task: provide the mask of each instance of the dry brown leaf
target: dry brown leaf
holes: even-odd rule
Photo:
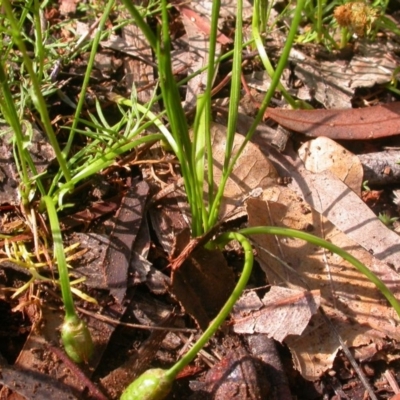
[[[354,94],[354,89],[350,88],[349,81],[355,75],[348,72],[349,67],[345,61],[336,59],[332,60],[319,59],[319,57],[312,57],[300,49],[291,48],[289,59],[291,63],[296,77],[302,81],[303,85],[297,90],[296,96],[305,101],[311,101],[315,99],[328,109],[335,108],[352,108],[351,100]]]
[[[390,82],[399,64],[398,51],[398,45],[389,39],[384,44],[380,42],[373,43],[365,41],[358,43],[357,51],[349,61],[336,57],[325,59],[325,57],[312,57],[306,54],[299,49],[291,49],[289,58],[293,69],[292,71],[305,85],[300,87],[295,95],[299,98],[306,101],[316,99],[328,109],[335,108],[352,108],[351,99],[353,98],[355,89],[361,87],[369,87]]]
[[[78,3],[78,0],[61,0],[59,8],[61,15],[66,16],[69,14],[73,14],[76,12],[76,8]]]
[[[363,201],[343,183],[328,171],[318,174],[304,173],[308,171],[300,170],[303,180],[304,198],[311,206],[321,213],[327,218],[338,228],[344,232],[353,240],[380,260],[386,262],[392,266],[397,270],[400,268],[400,236],[386,227]]]
[[[0,383],[2,386],[0,394],[3,399],[12,399],[16,400],[23,399],[46,399],[50,398],[59,399],[77,400],[78,398],[76,394],[74,394],[72,388],[67,385],[60,383],[57,376],[51,376],[45,373],[37,371],[33,374],[31,371],[18,368],[7,364],[3,358],[0,358],[0,364],[1,372]]]
[[[330,171],[354,191],[359,196],[361,196],[361,188],[363,180],[363,168],[359,158],[331,139],[324,137],[320,137],[307,142],[300,147],[299,151],[299,155],[307,170],[314,173],[318,173],[326,170]]]
[[[227,214],[235,208],[241,206],[245,198],[247,198],[253,190],[259,188],[263,189],[268,187],[275,183],[278,175],[273,165],[254,143],[249,142],[241,154],[236,163],[234,169],[227,182],[222,202],[220,215],[223,216]],[[216,191],[221,182],[222,170],[225,155],[226,135],[226,127],[217,123],[213,123],[211,127],[213,154],[213,165],[214,187]],[[232,159],[237,152],[245,139],[242,135],[236,134],[234,140]]]
[[[242,296],[235,305],[232,314],[234,321],[233,330],[237,333],[253,334],[254,332],[266,334],[281,343],[288,335],[300,335],[308,324],[311,317],[316,313],[320,303],[320,294],[318,290],[310,292],[289,289],[277,286],[273,286],[261,301],[255,292],[250,292]]]
[[[396,340],[400,340],[400,329],[397,325],[399,320],[393,309],[388,306],[384,298],[372,283],[354,267],[336,255],[297,239],[277,238],[265,235],[253,236],[258,248],[258,256],[271,284],[286,282],[289,287],[298,290],[321,290],[321,304],[329,318],[334,324],[345,342],[350,346],[359,346],[368,344],[372,341],[378,342],[386,336]],[[264,198],[275,200],[267,203],[257,199],[249,199],[246,204],[249,217],[249,226],[274,225],[306,230],[333,243],[349,252],[356,257],[382,279],[399,298],[400,294],[400,275],[360,247],[342,232],[337,229],[327,220],[307,205],[289,188],[277,187],[264,191]],[[311,323],[300,337],[288,337],[285,341],[291,349],[296,367],[306,379],[315,380],[332,365],[336,353],[340,345],[332,330],[320,316],[316,315],[312,318]],[[262,249],[265,249],[286,262],[292,269],[290,270]]]
[[[348,67],[351,72],[347,74],[351,80],[347,84],[350,88],[371,87],[377,84],[389,83],[396,73],[399,63],[398,53],[399,47],[397,41],[393,41],[389,38],[384,44],[378,41],[374,42],[364,41],[360,42],[358,48],[357,52],[353,57]]]
[[[341,181],[328,171],[317,174],[313,174],[305,169],[297,154],[290,149],[286,150],[287,154],[282,154],[260,143],[264,152],[278,167],[281,173],[292,178],[288,185],[296,194],[298,198],[302,198],[316,210],[327,218],[339,229],[381,261],[385,262],[396,270],[400,269],[400,236],[386,227],[363,201]]]
[[[210,23],[209,19],[204,18],[195,11],[185,5],[181,5],[179,8],[183,16],[187,18],[195,24],[199,33],[209,35],[211,30]],[[232,43],[232,39],[228,38],[227,36],[220,32],[218,32],[217,37],[217,41],[221,44],[226,45]]]
[[[352,108],[351,100],[354,96],[355,89],[361,87],[372,87],[377,84],[384,84],[390,82],[400,62],[400,58],[395,54],[399,54],[399,46],[389,39],[384,44],[380,43],[359,42],[357,47],[357,51],[349,61],[335,57],[317,57],[308,55],[300,48],[292,48],[289,57],[291,65],[291,71],[304,85],[292,85],[288,75],[282,77],[281,82],[285,89],[290,90],[291,94],[302,100],[309,102],[316,100],[327,109],[345,109]],[[266,71],[254,71],[253,73],[245,76],[248,85],[262,92],[266,92],[270,86],[271,78]],[[282,47],[280,34],[275,32],[271,46],[278,48]]]
[[[206,235],[200,238],[190,240],[190,232],[188,228],[179,233],[176,238],[175,250],[176,254],[171,264],[172,274],[172,284],[170,288],[171,292],[178,300],[184,308],[186,312],[192,316],[203,330],[207,328],[212,319],[216,316],[230,295],[235,286],[235,281],[233,271],[228,265],[224,256],[220,250],[207,250],[203,246]]]
[[[103,313],[112,315],[114,319],[123,315],[132,296],[133,292],[125,297],[128,278],[128,270],[130,266],[131,252],[140,241],[136,241],[142,221],[143,211],[150,188],[144,180],[131,186],[122,201],[114,221],[114,226],[110,237],[100,241],[101,235],[93,236],[85,235],[86,244],[93,247],[91,255],[85,260],[95,268],[92,272],[97,276],[91,281],[100,287],[107,287],[115,300],[104,306]],[[54,361],[53,353],[47,350],[49,343],[58,343],[62,317],[58,310],[50,307],[42,307],[40,313],[46,322],[40,330],[34,328],[30,333],[14,365],[28,371],[49,371],[63,382],[80,393],[84,389],[82,380],[74,374],[65,374],[65,364]],[[96,318],[90,317],[85,319],[91,333],[95,349],[93,356],[87,366],[85,371],[89,377],[99,364],[111,337],[115,330],[116,326]],[[81,234],[81,238],[85,237]]]
[[[190,389],[197,393],[189,398],[196,400],[205,399],[220,400],[253,400],[270,399],[272,390],[271,385],[272,379],[266,364],[262,363],[258,355],[252,355],[240,341],[234,341],[235,345],[230,347],[221,359],[208,370],[206,374],[196,381],[190,381]],[[225,337],[226,342],[233,339]]]
[[[268,108],[265,116],[267,116],[286,128],[310,136],[325,136],[334,139],[353,140],[372,139],[396,135],[400,134],[400,102],[394,102],[388,104],[357,109],[325,110],[293,110]]]
[[[0,204],[8,203],[13,205],[18,204],[20,200],[18,183],[20,179],[16,165],[13,150],[13,136],[14,132],[6,125],[0,123]],[[32,125],[32,136],[25,150],[29,152],[36,169],[37,173],[45,172],[49,165],[55,158],[55,153],[47,138],[36,126]]]
[[[138,102],[142,104],[150,103],[154,93],[154,88],[152,84],[156,79],[155,77],[153,65],[150,63],[136,57],[123,57],[123,74],[126,87],[129,93],[131,93],[133,87],[135,88]],[[147,43],[145,35],[137,24],[128,24],[121,27],[121,37],[126,43],[128,47],[140,50],[141,55],[146,57],[149,61],[153,61],[153,56],[151,47]],[[130,13],[126,10],[120,10],[120,19],[130,19]],[[141,5],[141,0],[132,0],[132,4]],[[157,106],[153,105],[152,109],[153,113],[157,108]]]
[[[234,0],[223,0],[221,2],[220,15],[219,13],[220,18],[227,19],[235,18],[237,10],[237,2]],[[213,0],[199,0],[190,2],[192,8],[198,12],[205,15],[211,19],[211,16],[213,4]],[[247,0],[243,0],[243,19],[248,19],[252,17],[253,11],[253,7],[251,2]]]

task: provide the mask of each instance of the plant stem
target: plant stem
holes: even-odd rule
[[[204,183],[205,179],[208,185],[208,202],[211,203],[213,196],[213,171],[211,138],[210,129],[210,118],[209,109],[206,103],[208,103],[205,93],[197,96],[197,105],[195,119],[193,126],[193,140],[192,138],[193,147],[192,160],[190,160],[194,168],[196,180],[193,184],[194,188],[196,215],[192,219],[192,235],[197,236],[208,229],[207,223],[208,221],[208,211],[205,202],[203,201]],[[207,178],[205,178],[205,170],[207,164]]]
[[[29,194],[31,186],[31,183],[28,172],[27,165],[28,164],[32,171],[33,175],[37,175],[37,171],[30,154],[24,147],[24,135],[22,131],[22,127],[15,106],[4,69],[4,67],[0,61],[0,83],[3,94],[4,100],[0,99],[0,104],[3,109],[4,116],[14,133],[14,137],[17,149],[20,167],[21,179],[24,186],[21,191],[22,201],[25,205],[29,203]],[[46,194],[44,188],[40,179],[36,179],[36,184],[42,195]]]
[[[77,363],[84,362],[88,362],[93,352],[93,343],[90,332],[84,321],[80,319],[75,310],[68,273],[61,232],[57,214],[53,201],[49,196],[44,196],[43,199],[47,208],[53,240],[55,257],[57,262],[60,283],[65,312],[65,317],[61,329],[61,336],[65,350],[70,358]]]
[[[192,219],[198,221],[198,212],[196,192],[192,186],[196,178],[192,162],[193,149],[185,114],[182,107],[178,88],[172,71],[171,50],[171,43],[169,29],[167,7],[166,0],[162,0],[162,16],[161,37],[157,42],[156,52],[159,66],[160,82],[162,97],[166,110],[173,138],[176,143],[178,152],[176,154],[180,163],[186,191],[192,214]],[[200,235],[196,232],[192,232],[192,235]]]
[[[289,32],[283,51],[273,76],[272,77],[269,89],[261,105],[258,113],[247,133],[242,145],[231,162],[230,167],[223,176],[214,202],[210,211],[209,221],[209,226],[213,226],[217,222],[221,202],[226,184],[237,160],[250,139],[251,139],[257,127],[261,121],[278,85],[289,56],[301,18],[301,14],[306,0],[299,0],[296,6],[295,13]]]
[[[58,267],[59,274],[59,278],[65,310],[66,318],[77,316],[71,291],[66,260],[62,241],[62,237],[56,209],[52,199],[48,196],[44,196],[43,199],[46,205],[54,244],[54,252]]]
[[[10,2],[10,0],[3,0],[2,5],[7,15],[7,17],[11,26],[13,38],[15,42],[22,54],[25,66],[28,72],[32,85],[31,97],[34,104],[40,114],[42,122],[51,145],[55,153],[57,159],[66,181],[70,181],[71,177],[64,158],[62,154],[47,111],[46,103],[42,94],[40,84],[37,75],[33,68],[32,62],[27,53],[26,47],[21,35],[17,22],[14,16]]]
[[[280,82],[281,72],[275,71],[270,61],[266,51],[264,45],[260,32],[260,28],[261,12],[260,8],[261,6],[261,0],[256,0],[254,6],[254,12],[252,22],[252,32],[257,49],[260,57],[267,72],[271,79],[277,75],[279,79],[277,84],[273,91],[277,88],[282,94],[286,101],[290,104],[292,108],[297,108],[295,101],[289,93]],[[284,56],[285,49],[289,46],[285,46],[281,58],[281,60]],[[291,29],[295,22],[294,20],[291,25]],[[297,9],[296,7],[295,19],[297,15]],[[294,32],[295,34],[297,31],[297,26]],[[289,49],[289,53],[292,46],[292,44]],[[294,42],[294,36],[293,39]],[[272,87],[272,81],[271,84]]]
[[[56,202],[58,197],[58,202],[61,206],[62,202],[62,194],[69,191],[71,189],[71,185],[75,185],[80,181],[89,177],[101,170],[106,168],[114,163],[116,158],[141,144],[155,142],[162,139],[164,137],[158,133],[153,135],[145,136],[138,139],[130,141],[123,145],[115,149],[112,149],[86,166],[73,177],[70,182],[60,186],[54,196]]]
[[[93,67],[95,58],[100,41],[102,32],[104,28],[106,22],[113,7],[115,3],[115,0],[108,0],[103,13],[97,30],[92,43],[91,51],[86,70],[84,78],[80,92],[79,100],[77,105],[71,129],[66,146],[63,150],[63,155],[67,158],[69,154],[75,135],[76,130],[82,111],[83,106],[85,102],[87,89],[89,85],[90,77]]]
[[[205,90],[203,94],[197,96],[197,104],[195,120],[193,126],[193,138],[192,142],[193,150],[190,162],[194,172],[195,180],[190,184],[194,186],[193,193],[193,202],[194,200],[192,219],[192,236],[197,237],[208,231],[208,209],[203,200],[205,163],[207,162],[207,176],[206,181],[208,185],[208,204],[211,204],[213,200],[213,171],[212,142],[210,130],[211,126],[211,107],[212,87],[215,75],[215,58],[218,28],[218,20],[221,0],[215,0],[212,5],[212,11],[210,29],[208,64],[207,69],[207,80]]]
[[[343,49],[347,46],[349,35],[349,31],[346,27],[342,27],[344,28],[341,28],[341,39],[340,48]]]
[[[246,228],[239,231],[242,235],[266,234],[283,236],[301,239],[318,246],[325,248],[334,253],[335,253],[350,263],[369,279],[377,287],[390,303],[400,318],[400,304],[388,287],[371,271],[362,263],[346,251],[335,245],[325,240],[304,232],[286,228],[268,226],[270,227],[256,227]]]
[[[219,246],[223,246],[230,241],[235,240],[239,242],[243,248],[244,252],[244,267],[240,278],[237,284],[226,303],[207,329],[188,352],[172,367],[165,373],[171,380],[187,365],[195,358],[198,353],[222,324],[229,314],[234,305],[241,295],[246,286],[252,270],[253,262],[253,253],[251,244],[245,236],[239,233],[229,232],[219,236],[213,243]]]
[[[268,91],[261,105],[258,113],[255,119],[246,136],[250,140],[256,129],[258,125],[261,121],[273,95],[274,95],[276,89],[280,82],[280,78],[287,64],[289,57],[291,49],[293,45],[299,24],[301,20],[302,15],[302,11],[306,0],[299,0],[296,5],[296,7],[294,15],[284,47],[282,53],[275,71],[272,77],[270,86]]]
[[[229,109],[227,131],[227,137],[225,149],[225,155],[223,169],[223,175],[227,173],[231,159],[232,152],[235,135],[238,116],[238,111],[240,100],[242,65],[242,46],[243,34],[242,36],[243,24],[242,18],[243,10],[243,0],[238,0],[237,5],[235,35],[234,50],[232,68],[231,90],[230,93]]]
[[[317,42],[320,43],[322,39],[322,18],[323,0],[317,0]]]
[[[34,0],[33,5],[34,18],[35,32],[35,57],[38,62],[38,68],[36,72],[39,80],[43,78],[44,63],[45,55],[44,49],[43,36],[41,22],[41,13],[44,13],[40,8],[40,4],[38,0]]]
[[[122,2],[134,19],[137,25],[143,33],[153,50],[155,51],[157,46],[157,41],[156,37],[152,31],[150,27],[143,18],[131,0],[122,0]]]
[[[6,76],[2,64],[0,66],[0,82],[4,98],[4,102],[0,98],[0,103],[3,110],[3,114],[13,131],[21,167],[21,179],[25,187],[24,188],[21,193],[23,203],[26,204],[28,203],[29,192],[30,188],[30,182],[28,174],[27,166],[26,166],[23,148],[23,136],[22,129],[15,107],[10,90],[8,85]]]

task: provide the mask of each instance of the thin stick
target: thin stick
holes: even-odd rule
[[[167,330],[173,332],[196,333],[200,331],[196,329],[184,328],[180,328],[165,326],[158,326],[146,325],[136,324],[121,322],[101,314],[91,312],[85,309],[80,307],[76,307],[78,311],[82,313],[90,316],[104,322],[110,323],[110,324],[123,326],[136,329],[149,330]]]
[[[365,389],[367,390],[371,400],[378,400],[369,382],[361,368],[358,365],[355,359],[351,353],[348,347],[337,330],[335,326],[325,313],[323,307],[320,307],[319,310],[324,319],[329,325],[338,339],[343,351],[357,374]]]

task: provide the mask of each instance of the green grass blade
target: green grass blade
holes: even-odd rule
[[[191,161],[195,171],[195,176],[194,187],[197,213],[195,219],[192,218],[192,230],[194,236],[198,236],[207,231],[208,229],[208,213],[207,208],[203,201],[204,187],[205,168],[207,160],[210,155],[207,151],[208,147],[207,144],[210,140],[210,130],[206,128],[210,126],[210,116],[208,112],[207,101],[205,94],[197,96],[197,106],[195,119],[193,127],[193,158]],[[212,198],[213,185],[212,175],[212,163],[211,166],[211,171],[208,171],[208,187],[209,203]]]
[[[223,175],[229,172],[229,165],[231,161],[231,157],[236,130],[240,97],[242,68],[242,46],[243,36],[242,32],[243,28],[242,18],[243,10],[243,0],[238,0],[237,5],[234,48],[233,59],[231,84],[231,88],[229,102],[229,109],[227,131],[227,138],[225,150],[225,158],[223,168]]]
[[[223,177],[211,210],[210,211],[210,226],[213,226],[216,222],[218,218],[220,204],[223,196],[223,190],[238,158],[254,133],[259,123],[260,123],[280,81],[280,78],[287,63],[288,57],[294,41],[298,26],[300,22],[305,1],[306,0],[299,0],[296,5],[295,13],[283,51],[271,81],[269,89],[251,126],[247,134],[243,143],[235,156],[231,161],[229,169]]]
[[[197,354],[204,346],[221,325],[228,316],[235,304],[243,292],[251,275],[254,260],[253,251],[250,242],[243,234],[230,232],[221,235],[211,244],[223,247],[222,246],[231,241],[234,240],[238,241],[244,250],[244,264],[242,273],[239,280],[230,296],[225,304],[206,330],[187,353],[172,367],[167,371],[167,375],[172,379],[187,365],[194,359]]]
[[[55,153],[56,157],[66,181],[70,181],[71,177],[64,158],[59,146],[57,139],[53,130],[47,109],[47,105],[41,91],[40,83],[33,67],[32,60],[29,58],[26,47],[16,20],[9,0],[3,0],[2,5],[6,13],[9,24],[10,22],[12,36],[21,53],[32,84],[31,95],[32,100],[37,110],[39,111],[46,134]]]
[[[4,98],[0,99],[0,104],[3,114],[14,133],[13,138],[16,144],[18,155],[16,162],[20,169],[22,184],[21,196],[24,204],[28,204],[30,196],[31,180],[29,177],[28,168],[28,165],[34,177],[38,175],[37,171],[30,154],[24,146],[24,136],[21,124],[8,83],[6,74],[5,74],[3,65],[0,62],[0,80],[1,90]],[[36,179],[35,183],[42,195],[45,195],[45,191],[41,179]]]
[[[260,27],[262,19],[263,10],[261,10],[262,4],[261,0],[255,0],[253,17],[252,22],[252,31],[256,46],[260,57],[263,63],[264,67],[271,78],[277,75],[281,76],[282,75],[275,71],[272,65],[266,52],[262,38],[260,32]],[[281,92],[285,99],[293,108],[297,108],[296,103],[292,97],[278,80],[277,88]]]
[[[98,48],[101,38],[102,32],[107,21],[110,13],[115,4],[115,0],[108,0],[106,4],[105,8],[100,21],[99,26],[94,37],[88,62],[80,93],[79,98],[74,117],[70,134],[68,138],[67,144],[63,150],[63,155],[67,158],[70,152],[71,148],[75,135],[75,131],[77,127],[78,123],[78,119],[81,115],[84,103],[85,103],[86,95],[89,84],[90,78]]]

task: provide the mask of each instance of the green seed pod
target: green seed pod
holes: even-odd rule
[[[90,332],[85,323],[75,315],[74,317],[65,318],[64,322],[61,329],[61,337],[66,352],[71,359],[76,363],[87,362],[90,358],[93,352],[93,344]]]
[[[165,398],[171,390],[173,381],[174,380],[167,376],[165,370],[157,368],[153,368],[146,371],[127,387],[121,396],[120,400],[161,400]]]

